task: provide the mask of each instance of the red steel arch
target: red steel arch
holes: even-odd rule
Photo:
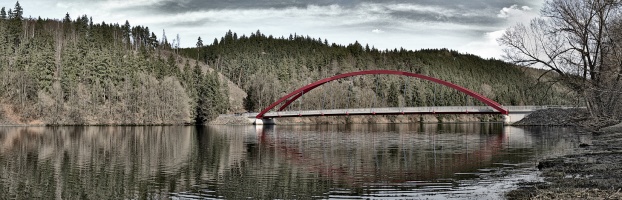
[[[289,100],[284,105],[279,108],[280,111],[287,107],[293,102],[304,94],[324,84],[335,80],[342,79],[347,77],[365,75],[383,74],[384,75],[399,75],[418,78],[430,81],[447,86],[473,97],[498,111],[502,114],[508,115],[508,110],[502,107],[502,105],[482,95],[461,86],[445,81],[424,75],[407,72],[391,70],[365,70],[367,71],[362,71],[346,73],[323,79],[317,81],[300,88],[284,96],[261,111],[256,117],[258,119],[262,119],[265,113],[266,113],[284,101]]]

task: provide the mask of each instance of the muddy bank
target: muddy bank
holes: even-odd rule
[[[579,148],[572,154],[559,157],[545,159],[540,161],[537,166],[544,178],[545,182],[531,182],[523,183],[520,189],[509,192],[506,197],[509,199],[622,199],[622,123],[595,131],[593,128],[603,124],[612,124],[612,121],[592,120],[587,119],[575,121],[575,124],[567,124],[581,117],[574,115],[567,115],[567,120],[554,120],[562,123],[557,125],[572,125],[582,127],[579,131],[571,134],[592,134],[592,144],[583,143],[579,144]],[[537,118],[544,121],[543,124],[550,124],[552,120],[547,122],[545,113]],[[547,114],[557,114],[562,113],[559,111],[554,111]],[[567,114],[577,111],[562,111]]]

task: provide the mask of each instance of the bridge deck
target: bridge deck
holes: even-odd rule
[[[379,108],[367,108],[345,109],[310,110],[300,111],[289,111],[269,112],[264,114],[263,118],[297,117],[324,116],[336,116],[359,115],[390,115],[413,114],[500,114],[500,112],[488,106],[438,106],[434,107],[401,107]],[[551,108],[567,108],[569,107],[555,106],[506,106],[505,108],[511,113],[529,113],[537,110]],[[254,118],[257,113],[249,113],[248,117]]]
[[[268,112],[264,116],[264,118],[291,117],[312,116],[332,116],[355,115],[389,115],[412,114],[463,114],[467,113],[476,114],[494,114],[499,112],[488,107],[483,106],[481,107],[407,107],[401,108],[397,107],[385,108],[374,108],[342,109],[320,110],[294,111]]]

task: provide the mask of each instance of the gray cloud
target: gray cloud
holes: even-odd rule
[[[510,7],[514,5],[537,7],[542,3],[537,0],[420,0],[416,1],[408,0],[287,0],[141,0],[133,1],[143,3],[127,3],[117,0],[93,0],[89,1],[73,0],[58,0],[62,4],[68,4],[81,3],[86,5],[100,3],[121,4],[115,8],[115,12],[121,12],[145,15],[177,15],[185,13],[228,10],[247,10],[270,9],[279,10],[291,8],[305,9],[311,6],[331,6],[336,5],[343,9],[365,9],[365,5],[384,5],[381,11],[388,15],[387,19],[392,20],[423,22],[448,22],[469,25],[499,26],[506,20],[496,17],[500,9]],[[202,25],[194,19],[184,19],[182,23],[177,21],[176,25]],[[436,10],[425,10],[425,8],[435,8]]]
[[[139,11],[143,14],[175,14],[204,11],[233,10],[272,9],[278,10],[292,8],[305,9],[311,6],[327,6],[336,5],[343,9],[364,9],[364,6],[369,4],[380,5],[385,5],[382,11],[388,15],[390,20],[413,21],[420,22],[424,21],[435,22],[448,22],[469,25],[498,26],[505,22],[496,16],[501,8],[517,5],[534,7],[539,5],[532,0],[440,0],[422,0],[418,1],[404,0],[345,0],[341,1],[323,0],[209,0],[162,0],[146,5],[131,5],[120,9],[127,12],[135,12]],[[452,12],[450,13],[438,13],[430,10],[402,9],[399,6],[411,8],[435,8],[439,11]],[[176,24],[183,24],[196,25],[202,23],[196,22],[180,22]],[[186,19],[190,21],[195,19]]]
[[[472,11],[493,8],[497,8],[508,7],[515,4],[531,6],[538,6],[540,3],[534,3],[530,0],[445,0],[421,0],[417,1],[407,0],[342,0],[338,1],[330,0],[180,0],[166,0],[154,4],[150,9],[154,9],[168,13],[175,13],[188,11],[228,9],[246,9],[281,8],[294,7],[303,8],[312,5],[322,6],[333,5],[339,5],[345,7],[353,7],[365,3],[388,4],[406,4],[430,6],[434,6],[455,9],[460,9]]]
[[[210,38],[220,38],[225,31],[231,30],[241,35],[260,30],[264,33],[278,37],[296,33],[317,37],[325,38],[332,42],[347,44],[356,40],[383,49],[404,47],[408,49],[433,48],[450,48],[468,52],[486,57],[498,56],[500,49],[494,38],[500,36],[505,28],[517,22],[523,22],[536,14],[544,0],[315,0],[55,0],[32,0],[24,1],[26,14],[52,18],[62,18],[67,11],[73,16],[85,14],[92,16],[96,22],[103,21],[115,23],[123,23],[128,19],[132,25],[145,25],[158,34],[164,28],[170,36],[179,33],[183,39],[181,46],[193,46],[195,38],[200,36],[206,40]],[[39,4],[46,5],[44,10]]]

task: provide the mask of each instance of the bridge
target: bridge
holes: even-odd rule
[[[328,78],[322,79],[302,87],[282,97],[258,113],[249,115],[255,117],[254,124],[274,124],[274,118],[289,117],[335,116],[366,115],[397,115],[420,114],[497,114],[504,115],[505,123],[511,124],[523,118],[528,114],[536,110],[549,108],[546,106],[504,106],[482,95],[461,86],[442,80],[424,75],[407,72],[390,70],[367,70],[336,75]],[[308,110],[285,110],[294,102],[311,91],[329,82],[355,76],[361,76],[363,75],[388,75],[408,77],[425,80],[448,87],[465,95],[465,103],[468,96],[484,104],[485,106],[442,106],[408,107],[404,106],[398,107],[388,107],[374,108],[373,104],[367,108],[324,109]],[[405,82],[404,87],[407,87]],[[272,110],[277,107],[278,109]]]
[[[368,115],[394,115],[423,114],[500,114],[495,110],[486,106],[437,106],[435,107],[407,107],[399,108],[395,107],[387,108],[372,108],[344,109],[313,110],[295,111],[278,111],[265,113],[263,119],[256,119],[256,116],[260,113],[249,113],[243,115],[251,119],[254,124],[274,124],[274,118],[301,117],[328,116],[345,116]],[[553,108],[567,109],[577,107],[572,107],[552,105],[548,105],[546,106],[504,106],[508,110],[508,114],[504,116],[504,123],[511,124],[520,120],[532,112],[539,110]]]

